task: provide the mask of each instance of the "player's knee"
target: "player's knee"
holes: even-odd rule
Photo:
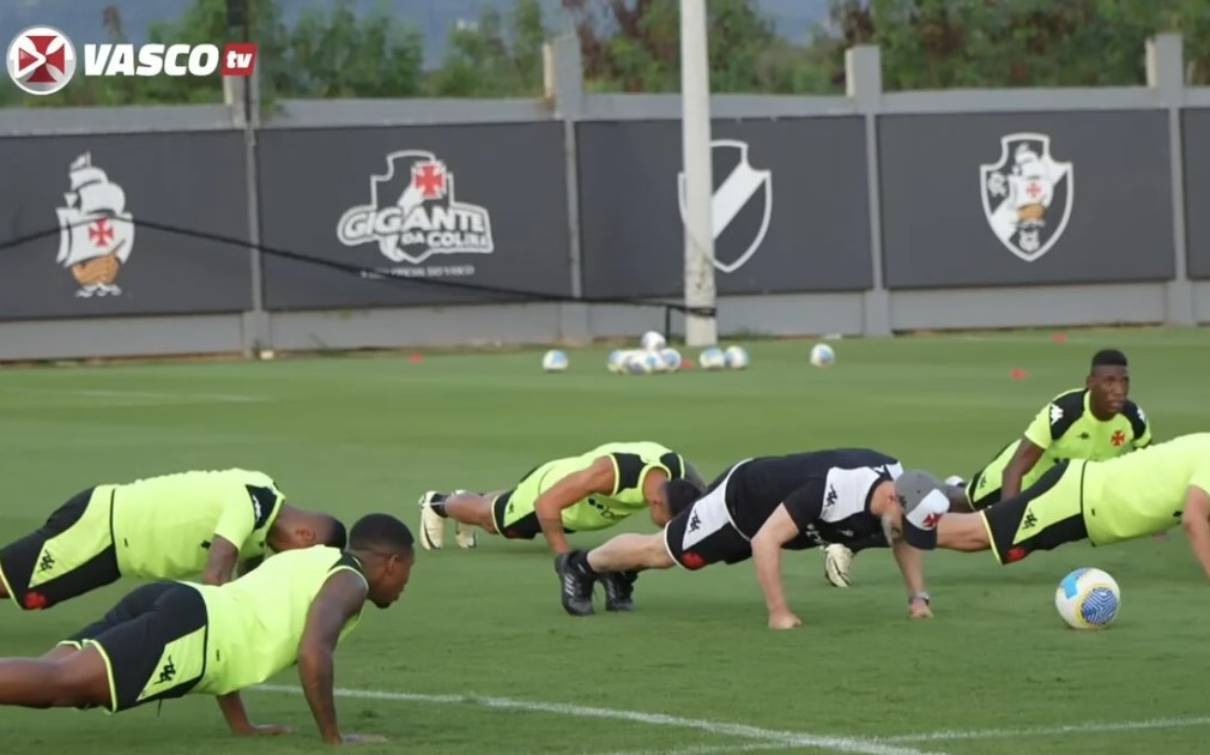
[[[51,706],[81,708],[108,705],[108,690],[103,665],[99,674],[95,664],[90,662],[85,651],[79,651],[57,660],[46,662],[45,687],[49,694]]]
[[[45,661],[44,670],[42,674],[42,686],[46,693],[43,707],[83,707],[83,687],[80,676],[66,659]]]
[[[664,544],[662,535],[657,535],[653,536],[649,536],[643,550],[644,566],[647,568],[665,569],[670,568],[674,565],[674,561],[667,551]]]
[[[983,525],[983,514],[950,514],[941,518],[938,527],[938,542],[941,547],[953,550],[968,552],[986,550],[990,545],[986,529]]]

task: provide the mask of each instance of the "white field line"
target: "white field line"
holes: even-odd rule
[[[1113,722],[1089,722],[1081,724],[1018,728],[947,730],[863,739],[844,737],[832,737],[765,729],[739,724],[694,719],[632,711],[471,695],[446,694],[442,695],[337,689],[337,696],[353,698],[449,704],[473,704],[491,708],[525,710],[581,717],[602,718],[700,730],[714,735],[761,740],[752,744],[700,745],[670,750],[616,751],[606,755],[715,755],[806,747],[845,752],[902,754],[908,755],[919,751],[904,748],[876,749],[886,745],[1008,738],[1057,736],[1076,733],[1103,733],[1210,727],[1210,716],[1160,718]],[[301,694],[298,688],[280,685],[261,685],[257,690]]]
[[[1174,729],[1210,726],[1210,717],[1187,717],[1183,718],[1163,718],[1118,722],[1096,722],[1048,727],[1034,727],[1014,729],[946,730],[923,733],[874,738],[875,741],[898,743],[929,743],[1043,736],[1058,736],[1076,733],[1099,733],[1132,732],[1162,729]],[[669,750],[637,750],[608,752],[603,755],[728,755],[735,753],[770,751],[789,749],[794,745],[771,741],[747,745],[701,745]]]
[[[600,754],[603,755],[731,755],[732,753],[765,752],[792,749],[794,745],[775,742],[765,742],[746,745],[701,745],[675,749],[616,751]]]
[[[715,735],[762,741],[767,749],[782,746],[874,755],[925,755],[921,751],[894,743],[849,737],[817,735],[800,732],[766,729],[742,724],[685,718],[663,714],[486,696],[447,694],[442,695],[349,689],[336,689],[334,693],[337,697],[361,699],[431,703],[444,705],[469,704],[496,709],[506,709],[548,713],[565,716],[617,720],[667,727],[697,730]],[[261,685],[253,689],[270,692],[301,694],[300,688],[281,685]]]
[[[1174,729],[1210,726],[1210,717],[1162,718],[1116,722],[1095,722],[1047,727],[1032,727],[1016,729],[952,730],[874,738],[878,741],[905,743],[1011,738],[1031,736],[1055,736],[1074,733],[1132,732],[1159,729]]]

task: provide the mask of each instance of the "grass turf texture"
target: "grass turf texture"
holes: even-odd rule
[[[865,444],[941,474],[969,474],[1023,428],[1044,400],[1081,382],[1094,349],[1116,345],[1129,354],[1136,398],[1152,420],[1157,439],[1210,428],[1204,388],[1210,368],[1210,333],[1186,330],[1076,331],[1058,344],[1046,332],[842,341],[832,369],[808,366],[809,342],[749,342],[752,365],[747,371],[640,377],[606,374],[604,349],[572,350],[567,374],[542,375],[540,352],[430,356],[418,365],[404,358],[286,359],[268,363],[166,364],[0,370],[0,451],[4,472],[0,540],[25,534],[70,495],[89,485],[185,469],[237,466],[267,470],[297,505],[330,509],[350,521],[371,510],[392,511],[416,527],[416,497],[427,488],[489,489],[508,485],[537,462],[612,440],[657,439],[684,452],[708,477],[747,455]],[[903,588],[888,551],[866,551],[855,564],[855,588],[841,591],[825,585],[820,552],[789,553],[784,560],[786,589],[806,628],[790,633],[770,633],[751,565],[645,574],[637,584],[637,613],[604,614],[582,620],[566,616],[559,607],[551,560],[541,544],[484,537],[477,551],[421,552],[404,600],[385,613],[371,609],[337,655],[338,686],[426,694],[466,693],[649,712],[822,735],[867,738],[949,730],[1023,729],[1204,715],[1206,584],[1179,531],[1166,540],[1148,539],[1096,551],[1077,543],[1003,569],[987,554],[934,553],[927,563],[937,618],[908,623]],[[392,743],[360,751],[422,753],[696,751],[759,746],[760,741],[668,726],[456,704],[344,699],[338,705],[344,730],[386,734]],[[253,690],[245,698],[254,721],[292,724],[299,733],[279,740],[238,740],[229,736],[212,701],[196,696],[109,717],[99,712],[0,710],[6,752],[230,753],[322,752],[303,698]],[[955,753],[1198,751],[1210,726],[1188,722],[1174,727],[911,742],[902,746]],[[126,581],[41,614],[20,614],[9,605],[0,616],[0,655],[33,655],[100,614],[135,584]],[[1063,627],[1052,606],[1053,587],[1068,570],[1083,565],[1103,567],[1121,583],[1125,608],[1109,632],[1074,632]],[[650,531],[651,523],[638,516],[616,530],[572,537],[583,548],[625,529]],[[1010,380],[1013,367],[1028,370],[1028,379]],[[293,669],[274,681],[296,685]]]

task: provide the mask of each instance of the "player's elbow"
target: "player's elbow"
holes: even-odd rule
[[[202,584],[212,586],[220,586],[227,581],[222,574],[215,571],[208,570],[202,573],[201,579]]]
[[[766,529],[762,529],[751,539],[751,546],[754,556],[758,554],[762,557],[780,550],[781,545],[774,533]]]
[[[1182,527],[1187,534],[1204,530],[1210,527],[1210,508],[1207,504],[1208,496],[1204,493],[1191,490],[1182,515]]]
[[[535,503],[534,508],[535,515],[539,521],[545,521],[549,522],[561,519],[561,511],[557,503],[540,497]]]
[[[1188,506],[1183,513],[1181,522],[1182,528],[1188,536],[1206,529],[1208,524],[1206,515],[1204,511],[1198,512],[1192,512]]]
[[[206,565],[201,576],[202,583],[206,585],[219,586],[230,581],[234,565],[224,560],[214,560]]]
[[[318,642],[309,642],[304,640],[299,649],[297,662],[300,675],[304,678],[313,678],[323,676],[326,670],[330,672],[332,664],[332,656],[331,649]]]

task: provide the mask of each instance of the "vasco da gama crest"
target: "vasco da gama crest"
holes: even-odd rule
[[[483,207],[455,200],[454,174],[434,153],[421,150],[403,150],[386,155],[387,171],[370,177],[370,204],[352,207],[343,214],[337,228],[338,240],[347,247],[376,241],[382,254],[392,261],[418,264],[435,254],[471,253],[490,254],[494,248],[489,212]]]
[[[1032,262],[1047,253],[1057,242],[1065,230],[1072,210],[1073,190],[1073,175],[1072,162],[1055,162],[1050,153],[1050,136],[1038,133],[1014,133],[1001,137],[1001,154],[998,163],[980,165],[982,201],[986,217],[993,232],[1007,249],[1022,260]]]
[[[731,273],[743,266],[758,250],[767,233],[771,217],[773,197],[771,170],[754,168],[749,161],[749,145],[741,140],[717,139],[711,142],[712,171],[714,187],[711,205],[713,232],[715,244],[715,267],[724,273]],[[687,214],[685,176],[682,170],[678,175],[678,191],[680,212],[683,224]]]
[[[91,153],[84,153],[70,164],[70,190],[64,194],[65,206],[56,209],[60,227],[60,243],[56,261],[71,272],[79,285],[76,296],[84,298],[121,295],[121,288],[114,282],[131,254],[135,231],[132,215],[125,210],[126,197],[121,187],[110,181],[106,173],[92,164]]]

